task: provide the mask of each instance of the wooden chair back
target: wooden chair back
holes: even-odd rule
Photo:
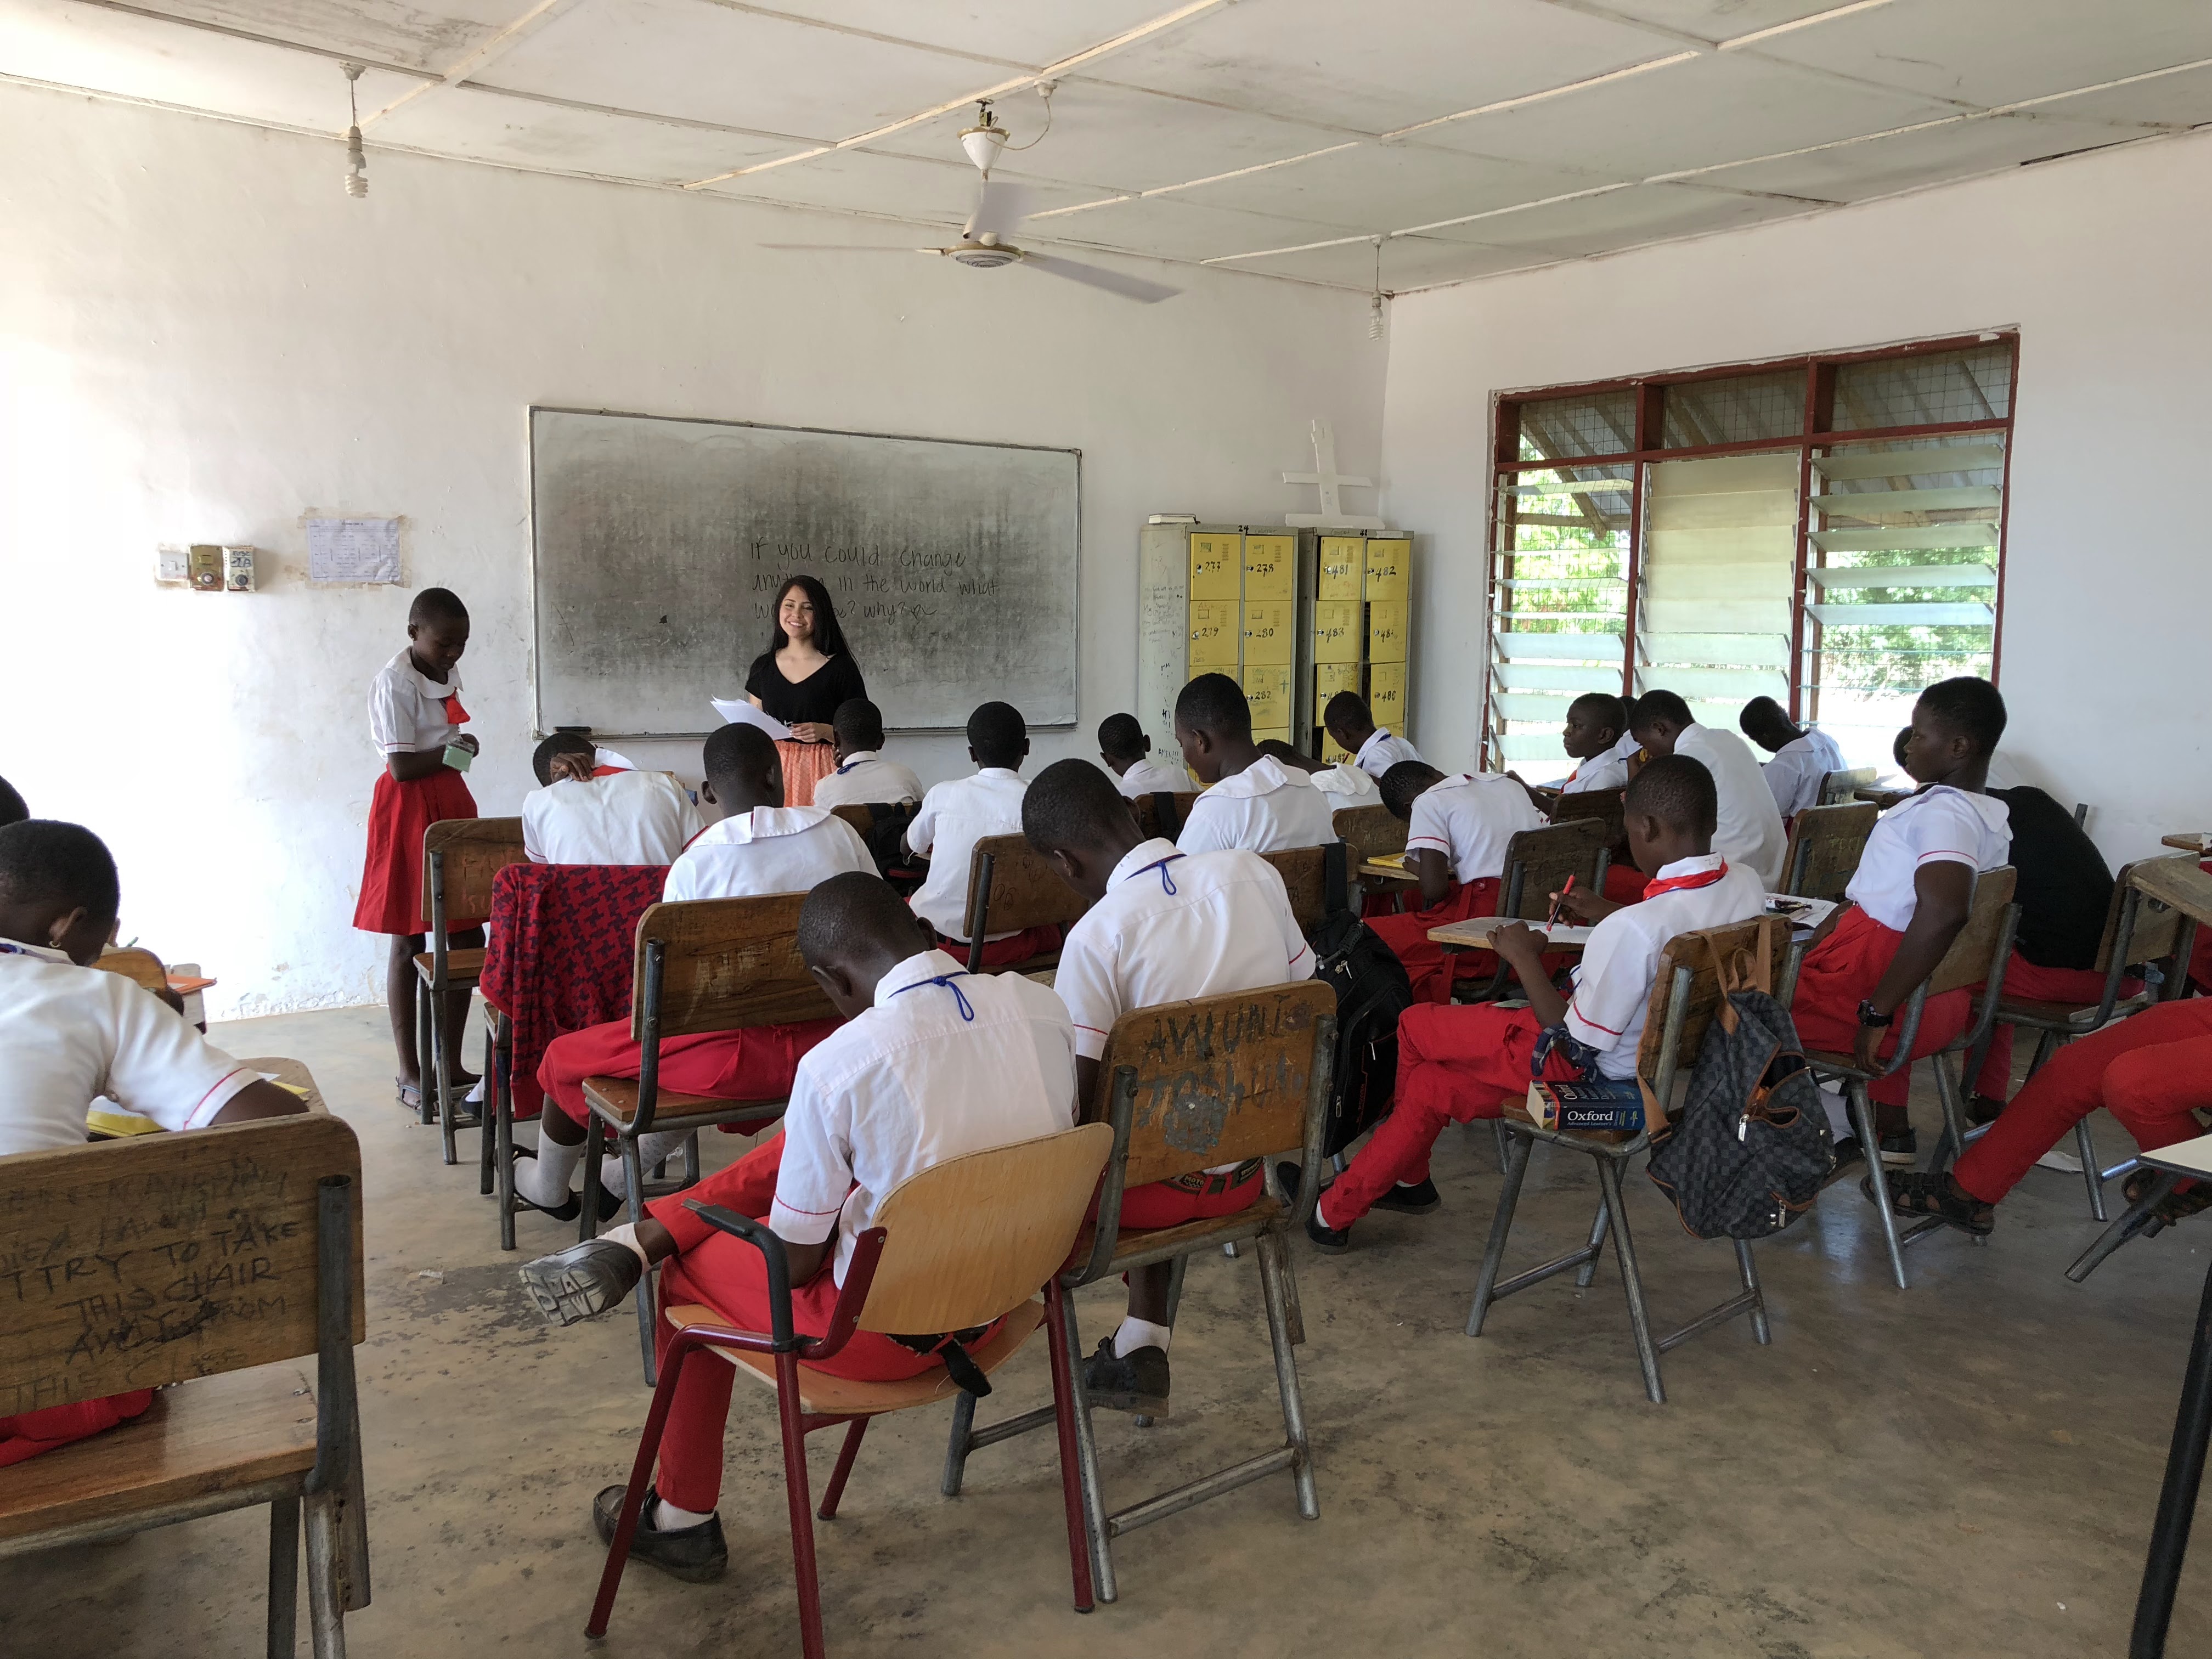
[[[177,1134],[156,1134],[0,1158],[0,1260],[8,1263],[9,1314],[0,1328],[0,1417],[265,1364],[319,1352],[320,1182],[331,1176],[350,1182],[352,1343],[365,1340],[359,1147],[349,1124],[327,1114],[306,1114]]]
[[[1975,879],[1968,920],[1927,981],[1927,993],[1931,997],[1952,990],[1984,984],[1991,975],[1999,944],[2004,938],[2005,912],[2013,901],[2017,872],[2009,866],[1978,873]]]
[[[167,988],[167,978],[164,966],[155,954],[141,947],[107,947],[93,966],[101,970],[114,973],[130,980],[144,989],[158,993]]]
[[[1839,902],[1857,867],[1867,840],[1881,812],[1872,803],[1850,803],[1847,797],[1844,804],[1815,805],[1798,813],[1793,821],[1784,866],[1783,890],[1791,896]]]
[[[960,1330],[988,1323],[1033,1297],[1066,1259],[1088,1212],[1114,1144],[1113,1131],[1096,1122],[1035,1139],[951,1158],[904,1181],[884,1199],[872,1224],[886,1230],[885,1246],[859,1322],[863,1329],[909,1334]]]
[[[1331,1055],[1318,1038],[1334,1025],[1335,994],[1324,982],[1311,981],[1148,1007],[1131,1012],[1116,1021],[1102,1058],[1098,1098],[1088,1117],[1110,1121],[1114,1093],[1125,1086],[1133,1091],[1131,1131],[1123,1166],[1125,1189],[1304,1146],[1310,1114],[1316,1116],[1324,1106]]]
[[[2155,901],[2139,892],[2126,945],[2124,967],[2154,962],[2175,953],[2188,918],[2183,910]],[[2136,890],[2135,873],[2151,860],[2124,865],[2116,880],[2095,965],[2098,973],[2109,970],[2127,894]]]
[[[1605,845],[1609,848],[1620,847],[1625,842],[1625,788],[1611,788],[1559,793],[1550,816],[1553,824],[1587,819],[1601,820],[1605,827]]]
[[[422,921],[426,930],[434,925],[433,906],[437,879],[442,878],[444,913],[447,918],[484,918],[491,913],[494,881],[500,869],[526,860],[521,819],[518,817],[434,821],[425,830]]]
[[[1595,817],[1583,817],[1516,833],[1509,842],[1497,914],[1522,919],[1542,919],[1548,914],[1551,893],[1560,890],[1571,875],[1585,892],[1599,887],[1598,863],[1609,845],[1604,821]]]
[[[656,1011],[659,1038],[836,1017],[836,1012],[800,957],[796,936],[805,893],[655,903],[646,910],[636,923],[633,966],[632,1028],[634,1040],[645,1043]],[[658,996],[648,996],[658,963]]]
[[[1867,767],[1826,773],[1824,776],[1819,796],[1820,805],[1851,802],[1857,790],[1873,786],[1878,775],[1878,768]]]
[[[1165,800],[1172,810],[1173,827],[1163,827],[1161,833],[1171,839],[1178,837],[1201,791],[1176,791],[1172,793],[1164,792],[1158,799]]]
[[[835,806],[830,809],[833,815],[842,820],[866,842],[874,826],[874,812],[870,805],[860,804],[847,804]]]
[[[1354,865],[1380,857],[1399,855],[1405,851],[1409,824],[1380,805],[1338,809],[1331,818],[1335,835],[1347,845],[1351,862]]]
[[[1637,1074],[1650,1084],[1663,1104],[1673,1079],[1697,1060],[1704,1037],[1719,1012],[1723,997],[1718,966],[1722,961],[1755,975],[1763,942],[1768,988],[1780,985],[1790,930],[1782,919],[1773,916],[1691,932],[1673,937],[1663,949],[1647,1003],[1646,1019],[1637,1056]],[[1671,1055],[1666,1050],[1670,1034],[1674,1043]]]
[[[1033,927],[1071,922],[1084,915],[1089,905],[1018,833],[980,838],[973,849],[963,920],[969,942]]]
[[[1293,915],[1301,931],[1309,931],[1320,923],[1327,913],[1326,849],[1320,847],[1279,850],[1260,854],[1281,876]]]

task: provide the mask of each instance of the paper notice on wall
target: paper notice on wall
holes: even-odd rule
[[[311,518],[307,520],[310,581],[331,583],[398,583],[401,580],[399,553],[399,520]]]

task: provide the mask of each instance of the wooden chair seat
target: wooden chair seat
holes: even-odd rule
[[[101,1521],[307,1473],[315,1461],[317,1408],[307,1372],[293,1362],[280,1363],[198,1379],[157,1393],[150,1408],[137,1419],[0,1471],[0,1540]]]
[[[453,989],[475,986],[481,977],[487,954],[485,948],[451,949],[447,953],[447,983]],[[427,983],[434,977],[434,957],[431,952],[418,952],[413,958],[417,975]]]
[[[2028,1025],[2045,1029],[2089,1030],[2094,1025],[2100,1005],[2094,1002],[2083,1004],[2063,1000],[2001,998],[1996,1018],[2002,1023]],[[2148,1005],[2152,999],[2145,994],[2135,997],[2118,999],[2112,1010],[2115,1017],[2135,1012]]]
[[[1207,1243],[1256,1236],[1285,1214],[1286,1206],[1272,1195],[1263,1195],[1246,1208],[1216,1217],[1200,1218],[1164,1228],[1147,1230],[1124,1229],[1120,1232],[1108,1273],[1119,1273],[1151,1261],[1170,1259]],[[1095,1221],[1086,1221],[1070,1255],[1070,1263],[1077,1267],[1087,1261],[1097,1237]]]
[[[810,1369],[802,1362],[799,1369],[801,1409],[812,1415],[847,1418],[878,1415],[932,1404],[960,1392],[941,1364],[913,1377],[894,1382],[869,1382],[839,1377]],[[972,1358],[987,1376],[1013,1357],[1039,1327],[1045,1313],[1042,1302],[1032,1299],[1008,1315],[1000,1331],[981,1346],[969,1350]],[[714,1347],[708,1350],[740,1373],[773,1391],[778,1387],[773,1356]],[[680,1328],[695,1325],[729,1325],[729,1319],[708,1306],[694,1304],[672,1307],[666,1312],[670,1323]]]
[[[659,1089],[654,1123],[660,1127],[680,1127],[682,1121],[691,1117],[732,1115],[755,1105],[773,1115],[781,1114],[783,1102],[751,1103],[682,1092],[664,1086]],[[587,1105],[611,1120],[625,1125],[635,1118],[641,1092],[638,1079],[595,1077],[586,1079],[583,1087]]]

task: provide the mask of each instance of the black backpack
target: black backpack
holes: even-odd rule
[[[1833,1168],[1829,1125],[1792,1021],[1768,991],[1766,939],[1763,933],[1752,962],[1719,963],[1723,1000],[1704,1038],[1680,1113],[1650,1134],[1650,1177],[1672,1200],[1687,1232],[1700,1238],[1756,1239],[1783,1231],[1810,1207]]]
[[[1328,846],[1323,864],[1328,912],[1307,936],[1316,957],[1316,976],[1330,985],[1337,999],[1337,1023],[1331,1097],[1322,1149],[1332,1158],[1387,1115],[1394,1100],[1399,1016],[1413,1003],[1409,977],[1395,953],[1366,927],[1349,904],[1346,847],[1340,842]]]

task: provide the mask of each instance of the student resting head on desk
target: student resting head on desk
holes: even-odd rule
[[[1431,1149],[1446,1122],[1498,1116],[1527,1095],[1531,1079],[1632,1079],[1659,957],[1676,934],[1755,918],[1764,911],[1766,888],[1752,872],[1733,866],[1711,847],[1717,802],[1710,772],[1686,756],[1655,759],[1630,783],[1625,799],[1626,833],[1636,863],[1653,877],[1643,902],[1623,907],[1583,891],[1553,896],[1577,922],[1595,922],[1569,997],[1562,997],[1544,969],[1544,938],[1522,923],[1510,923],[1492,934],[1492,946],[1514,969],[1528,999],[1528,1006],[1414,1005],[1400,1018],[1398,1076],[1394,1109],[1342,1175],[1325,1188],[1306,1231],[1317,1248],[1334,1254],[1349,1248],[1349,1229],[1372,1207],[1425,1214],[1442,1202],[1428,1172]],[[1281,1177],[1295,1190],[1296,1171],[1285,1169]]]
[[[1204,787],[1177,835],[1177,845],[1188,854],[1238,848],[1253,852],[1267,852],[1322,845],[1336,840],[1330,804],[1302,775],[1261,754],[1253,740],[1249,707],[1241,686],[1226,674],[1213,672],[1196,676],[1179,693],[1174,714],[1175,735],[1186,765]]]
[[[1101,760],[1120,781],[1121,792],[1128,799],[1158,793],[1181,793],[1189,790],[1191,779],[1185,770],[1151,759],[1151,740],[1134,715],[1118,712],[1102,722],[1097,732]]]
[[[0,1156],[81,1146],[87,1141],[87,1113],[94,1099],[105,1095],[172,1132],[301,1113],[302,1101],[213,1046],[175,1010],[125,976],[94,968],[117,921],[120,890],[114,862],[100,838],[80,825],[25,819],[0,828]],[[139,1415],[151,1404],[151,1390],[135,1392],[0,1417],[0,1467],[11,1464]]]
[[[1356,692],[1343,690],[1332,696],[1323,710],[1323,725],[1330,736],[1353,760],[1353,763],[1379,781],[1392,765],[1407,761],[1419,761],[1422,757],[1409,741],[1375,725],[1368,702]]]
[[[1087,1111],[1098,1099],[1098,1073],[1109,1036],[1117,1018],[1140,1007],[1304,981],[1314,974],[1315,960],[1290,908],[1282,878],[1265,860],[1240,848],[1186,854],[1164,838],[1142,839],[1133,815],[1105,774],[1081,761],[1066,760],[1045,769],[1023,803],[1023,831],[1029,842],[1091,907],[1068,930],[1053,986],[1074,1020],[1079,1096]],[[1085,1364],[1083,1382],[1093,1404],[1158,1417],[1168,1416],[1170,1263],[1163,1262],[1130,1273],[1127,1318]],[[1126,1194],[1121,1224],[1130,1230],[1152,1230],[1243,1210],[1263,1194],[1264,1167],[1256,1160],[1133,1188]]]
[[[1506,775],[1463,773],[1448,778],[1420,762],[1401,762],[1386,772],[1381,789],[1387,806],[1408,824],[1404,867],[1419,879],[1420,907],[1413,912],[1370,917],[1366,924],[1398,957],[1407,970],[1416,1001],[1447,1002],[1454,976],[1490,975],[1496,963],[1486,951],[1462,951],[1454,962],[1427,936],[1431,928],[1496,913],[1510,841],[1519,832],[1542,827],[1546,821],[1518,781]]]
[[[812,804],[819,806],[895,805],[919,801],[923,794],[919,780],[908,767],[882,757],[885,738],[882,716],[877,705],[865,698],[852,698],[838,706],[834,717],[836,769],[816,785]]]
[[[792,1081],[781,1133],[688,1190],[651,1202],[647,1219],[530,1263],[520,1271],[530,1295],[548,1322],[566,1326],[616,1306],[637,1285],[647,1264],[663,1264],[662,1305],[704,1304],[726,1322],[759,1332],[771,1328],[766,1258],[751,1243],[717,1230],[687,1206],[691,1200],[764,1222],[785,1244],[797,1334],[825,1336],[857,1241],[893,1189],[921,1171],[954,1158],[1061,1132],[1074,1121],[1073,1031],[1054,993],[1018,975],[974,975],[926,942],[911,911],[879,877],[847,872],[813,888],[801,912],[796,944],[811,975],[846,1023],[805,1055]],[[706,1355],[684,1367],[672,1399],[658,1468],[634,1545],[636,1558],[688,1582],[720,1577],[729,1556],[717,1511],[724,1468],[723,1439],[734,1367]],[[939,1334],[895,1336],[863,1330],[815,1370],[872,1382],[902,1380],[947,1365]],[[611,1541],[627,1489],[616,1484],[597,1494],[592,1521],[602,1541]],[[988,1341],[996,1327],[946,1334],[963,1346]],[[672,1329],[664,1321],[659,1333],[664,1355]]]
[[[1678,753],[1699,760],[1714,778],[1718,802],[1714,849],[1738,867],[1750,869],[1771,891],[1779,885],[1788,842],[1780,816],[1754,756],[1741,737],[1695,722],[1686,702],[1671,690],[1654,690],[1634,700],[1630,714],[1631,732],[1644,752],[1651,757]]]
[[[578,732],[557,732],[542,741],[532,754],[532,768],[542,787],[525,798],[521,812],[526,854],[532,862],[565,865],[667,866],[702,827],[699,811],[672,775],[665,772],[598,768],[593,743]]]
[[[1381,803],[1377,780],[1349,763],[1328,763],[1316,759],[1279,739],[1270,738],[1257,744],[1259,753],[1279,763],[1294,775],[1303,775],[1327,799],[1332,812]]]
[[[1787,830],[1797,814],[1820,803],[1821,785],[1828,774],[1848,769],[1841,752],[1832,738],[1814,726],[1796,725],[1773,698],[1760,696],[1748,701],[1739,713],[1738,726],[1743,735],[1774,757],[1761,766],[1762,775]]]

